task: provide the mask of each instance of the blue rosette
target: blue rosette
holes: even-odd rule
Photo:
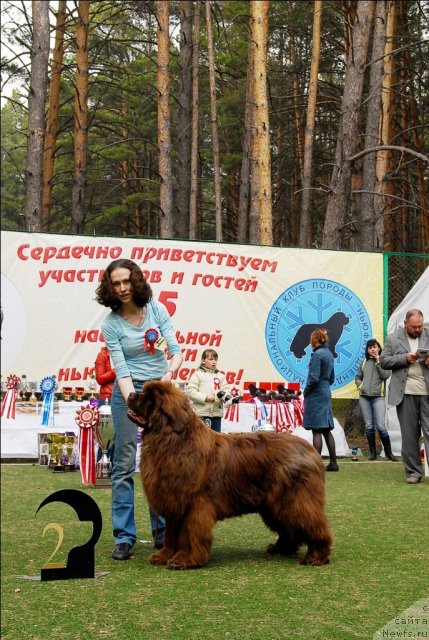
[[[40,385],[40,390],[43,394],[42,405],[42,426],[48,426],[49,422],[49,419],[52,415],[52,421],[53,423],[54,407],[54,393],[57,385],[55,376],[47,376],[41,380]]]
[[[157,329],[153,328],[149,328],[145,333],[144,338],[144,350],[148,350],[146,349],[149,348],[149,352],[152,356],[154,354],[155,348],[154,346],[157,341],[159,337],[159,333]]]

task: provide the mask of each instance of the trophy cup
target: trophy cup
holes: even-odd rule
[[[62,388],[62,392],[63,400],[70,403],[73,390],[74,389],[70,386],[63,386]]]
[[[38,387],[38,383],[34,381],[30,381],[32,382],[29,382],[29,387],[31,391],[31,395],[29,399],[31,403],[37,402],[37,398],[35,394],[35,390],[36,391]]]
[[[64,438],[63,434],[59,433],[53,433],[49,435],[51,442],[51,448],[52,452],[49,467],[55,472],[64,472],[64,466],[62,462],[62,451],[64,442]]]
[[[75,437],[74,433],[66,433],[65,437],[65,441],[67,452],[67,461],[66,468],[70,471],[74,471],[75,469],[75,465],[72,461],[73,451],[75,439]]]
[[[99,420],[94,429],[95,437],[98,444],[101,450],[101,457],[96,466],[96,486],[111,486],[111,479],[110,481],[112,467],[110,458],[108,452],[113,443],[114,437],[114,430],[113,421],[111,413],[111,408],[106,398],[106,403],[99,408]]]
[[[94,393],[97,389],[97,383],[94,375],[91,375],[90,379],[89,379],[87,384],[89,392],[90,392],[89,400],[95,399],[95,397]]]
[[[76,401],[81,402],[83,401],[83,396],[85,392],[85,388],[83,387],[76,387],[74,391],[76,399]]]
[[[26,394],[28,390],[27,387],[27,377],[24,373],[22,376],[21,374],[21,380],[18,386],[18,390],[19,394],[21,400],[24,401],[26,400]]]

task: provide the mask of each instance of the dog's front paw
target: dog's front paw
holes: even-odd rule
[[[154,565],[166,565],[168,560],[170,556],[166,551],[164,548],[159,551],[152,554],[149,558],[149,562]]]
[[[300,563],[301,565],[314,566],[321,566],[330,563],[330,559],[326,554],[312,553],[308,553],[301,559]]]
[[[190,556],[186,553],[179,551],[167,561],[167,568],[175,570],[182,570],[198,568],[207,564],[201,558],[201,561],[197,561]]]
[[[300,544],[296,541],[290,538],[285,538],[279,537],[277,541],[267,546],[267,553],[271,555],[278,554],[289,557],[296,557]]]

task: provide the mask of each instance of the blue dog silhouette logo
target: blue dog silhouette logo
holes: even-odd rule
[[[303,387],[307,377],[308,364],[311,353],[310,336],[313,330],[323,326],[329,333],[329,347],[335,359],[335,382],[331,389],[341,388],[353,380],[364,355],[366,341],[372,337],[372,329],[369,316],[360,299],[349,289],[340,283],[325,279],[310,279],[296,283],[283,292],[275,302],[268,315],[265,330],[266,347],[273,365],[286,381],[300,382]]]

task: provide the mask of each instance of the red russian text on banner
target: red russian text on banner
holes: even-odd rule
[[[6,393],[3,399],[1,407],[1,416],[14,420],[16,416],[16,403],[18,388],[18,386],[21,380],[19,377],[14,374],[8,376],[6,383]]]
[[[90,405],[86,405],[76,412],[75,420],[79,428],[79,446],[80,468],[83,484],[87,485],[90,484],[95,485],[96,479],[94,428],[98,424],[99,418],[99,413],[98,409]]]

